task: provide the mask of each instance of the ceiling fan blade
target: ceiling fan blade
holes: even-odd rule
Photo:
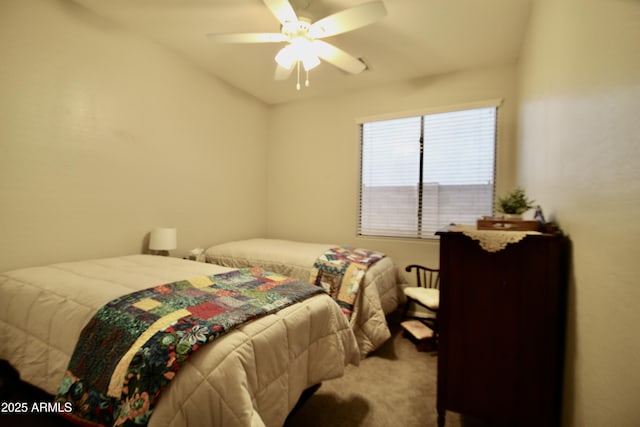
[[[326,37],[354,30],[361,27],[371,24],[386,16],[387,11],[382,1],[372,1],[336,13],[328,16],[313,23],[308,34],[313,38],[319,38]]]
[[[319,40],[314,40],[312,43],[316,54],[321,58],[333,65],[351,74],[358,74],[366,69],[366,64],[344,51],[326,42]]]
[[[264,3],[274,16],[279,20],[281,24],[285,24],[287,22],[296,22],[298,19],[296,13],[291,5],[288,0],[263,0]]]
[[[292,72],[295,67],[286,68],[278,64],[275,73],[275,80],[284,80],[288,79]]]
[[[221,43],[275,43],[288,41],[287,37],[280,33],[235,33],[213,34],[206,34],[207,38],[213,41]]]

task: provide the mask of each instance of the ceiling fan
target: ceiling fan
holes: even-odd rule
[[[364,62],[341,49],[320,39],[351,31],[370,24],[383,18],[387,13],[383,1],[372,1],[335,13],[317,21],[313,22],[309,18],[297,15],[291,3],[287,0],[262,0],[281,25],[281,33],[241,33],[207,34],[208,39],[222,43],[288,43],[274,56],[277,63],[275,75],[275,80],[286,80],[296,67],[298,75],[297,89],[300,90],[300,67],[302,66],[307,74],[305,85],[309,86],[308,71],[320,64],[320,58],[348,73],[357,74],[368,68]]]

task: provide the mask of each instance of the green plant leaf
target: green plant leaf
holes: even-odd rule
[[[517,186],[517,188],[503,197],[499,197],[497,201],[497,211],[507,214],[521,214],[534,207],[535,201],[530,199],[527,197],[523,188]]]

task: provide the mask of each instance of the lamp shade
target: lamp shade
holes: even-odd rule
[[[320,60],[315,51],[315,46],[308,40],[302,37],[297,37],[279,51],[274,60],[282,67],[289,69],[300,60],[303,64],[304,68],[307,72],[320,64]]]
[[[149,244],[149,249],[153,250],[157,250],[166,251],[174,249],[177,247],[177,233],[176,228],[154,228],[151,232]]]

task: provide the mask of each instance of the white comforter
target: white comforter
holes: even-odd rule
[[[219,265],[238,268],[256,266],[305,281],[309,280],[311,270],[317,258],[335,245],[298,242],[285,240],[256,238],[247,240],[228,242],[208,248],[205,253],[207,261]],[[389,314],[397,308],[399,299],[399,290],[395,265],[391,258],[386,257],[370,266],[364,278],[364,282],[355,304],[350,324],[355,334],[362,358],[384,343],[391,335],[386,320],[385,314]]]
[[[345,366],[359,361],[357,344],[345,317],[328,295],[319,295],[247,324],[207,345],[194,354],[160,397],[149,426],[281,426],[303,390],[322,381],[343,375]],[[232,269],[173,258],[144,255],[128,256],[15,270],[0,275],[0,359],[6,359],[19,370],[22,379],[52,394],[56,393],[82,328],[98,309],[110,300],[133,291],[191,277],[221,273]]]

